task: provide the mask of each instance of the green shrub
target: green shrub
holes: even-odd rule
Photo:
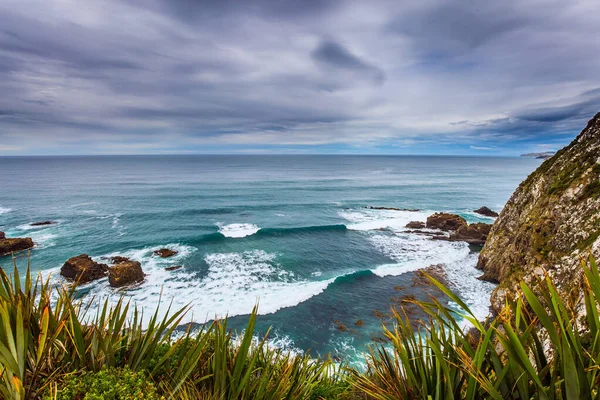
[[[13,278],[9,278],[0,268],[0,398],[18,400],[43,398],[60,400],[133,399],[195,399],[226,400],[335,399],[354,400],[429,399],[433,400],[470,399],[600,399],[600,272],[592,255],[587,263],[582,261],[583,280],[582,291],[585,315],[576,321],[571,298],[562,299],[550,277],[535,282],[536,293],[525,283],[497,316],[484,322],[479,321],[457,295],[434,279],[428,278],[459,307],[450,309],[434,299],[429,302],[410,301],[429,316],[428,320],[417,323],[401,310],[394,312],[395,326],[381,328],[390,345],[373,346],[366,358],[367,370],[361,371],[334,365],[330,360],[312,359],[307,355],[295,355],[267,346],[266,336],[258,341],[254,337],[257,309],[253,310],[243,335],[238,337],[227,328],[227,319],[215,321],[195,333],[189,331],[173,340],[172,334],[180,323],[185,310],[168,313],[162,320],[156,312],[147,324],[142,324],[140,314],[122,299],[110,308],[107,301],[92,320],[83,318],[84,308],[68,288],[55,288],[40,280],[33,281],[28,270],[22,281],[15,265]],[[466,318],[474,329],[465,331],[461,322]]]
[[[126,367],[121,369],[111,368],[103,369],[98,372],[86,372],[79,374],[66,375],[53,394],[52,390],[44,396],[44,400],[141,400],[145,399],[150,400],[164,399],[164,397],[158,395],[155,386],[145,373],[141,372],[134,372]]]

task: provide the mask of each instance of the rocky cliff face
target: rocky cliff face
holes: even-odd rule
[[[479,256],[478,267],[483,270],[483,279],[500,283],[492,296],[492,308],[499,309],[507,296],[513,293],[520,280],[532,283],[535,276],[543,276],[545,270],[558,281],[560,292],[578,302],[582,272],[580,259],[591,248],[595,255],[600,255],[600,113],[598,113],[574,141],[547,160],[518,187],[496,221]]]

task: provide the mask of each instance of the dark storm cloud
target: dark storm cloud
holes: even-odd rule
[[[480,135],[487,135],[498,138],[509,138],[514,141],[531,140],[538,137],[562,135],[574,135],[584,128],[588,120],[600,111],[600,90],[595,89],[580,94],[569,100],[569,104],[558,107],[551,106],[523,109],[507,117],[480,121],[459,121],[454,124],[472,129]]]
[[[332,67],[353,71],[370,79],[377,83],[381,84],[385,79],[385,74],[379,69],[367,63],[356,56],[340,44],[329,40],[325,40],[319,44],[317,48],[312,52],[312,56],[316,61]]]
[[[150,2],[155,7],[185,21],[192,23],[212,19],[227,18],[233,14],[244,15],[250,14],[281,19],[295,19],[320,15],[335,8],[342,1],[332,0],[276,0],[246,0],[242,1],[236,0],[156,0],[152,1],[144,0],[127,0],[132,3],[141,6],[147,6]]]
[[[464,51],[475,48],[525,26],[527,21],[527,17],[519,14],[511,1],[502,2],[491,2],[483,0],[468,0],[464,1],[434,3],[398,16],[387,27],[389,31],[408,36],[423,50],[446,52]]]
[[[349,146],[367,151],[374,146],[409,149],[415,143],[437,145],[462,143],[468,148],[502,149],[523,139],[542,142],[547,134],[572,137],[600,107],[600,22],[594,1],[453,1],[427,0],[422,2],[297,0],[90,0],[86,1],[4,0],[0,5],[0,154],[26,153],[203,151],[208,146],[227,148],[296,146],[303,151]]]

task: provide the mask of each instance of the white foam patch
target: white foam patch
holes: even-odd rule
[[[385,255],[397,263],[381,265],[373,269],[372,272],[380,276],[397,275],[427,267],[434,264],[457,262],[466,258],[470,252],[468,244],[461,242],[451,242],[440,240],[433,240],[428,236],[406,233],[401,233],[394,235],[389,235],[377,234],[370,237],[369,239],[373,245]]]
[[[172,303],[171,312],[189,306],[189,310],[182,323],[193,322],[202,323],[210,319],[249,314],[256,303],[260,301],[259,314],[273,313],[282,308],[294,306],[324,291],[334,279],[319,281],[309,281],[296,279],[293,273],[284,270],[276,261],[276,255],[259,250],[248,251],[241,253],[217,253],[205,255],[205,260],[208,266],[207,274],[200,279],[196,273],[189,273],[185,268],[173,271],[166,271],[165,267],[176,264],[181,265],[192,252],[197,251],[193,247],[174,244],[108,254],[93,258],[97,261],[106,263],[108,257],[121,255],[140,262],[146,276],[145,281],[139,285],[128,289],[116,289],[109,286],[105,279],[93,282],[87,285],[97,304],[107,298],[115,301],[121,294],[129,297],[133,303],[144,312],[145,323],[156,309],[164,316]],[[179,251],[177,255],[164,259],[153,255],[153,251],[163,247]],[[92,311],[97,307],[91,307]]]
[[[35,232],[30,235],[37,248],[46,248],[51,247],[56,245],[56,239],[59,235],[55,233],[45,232]]]
[[[293,356],[298,356],[304,354],[304,351],[296,346],[293,340],[288,335],[279,333],[276,329],[272,329],[269,334],[266,341],[268,347],[272,349],[281,349],[283,352],[291,354]],[[236,345],[239,346],[245,335],[245,330],[242,331],[234,335],[233,340]],[[260,336],[255,334],[252,338],[252,342],[256,347],[264,338],[264,336]]]
[[[366,231],[387,229],[385,230],[400,231],[407,230],[406,225],[412,221],[418,221],[425,222],[427,218],[433,212],[419,211],[407,211],[385,210],[379,210],[366,209],[358,211],[342,211],[337,214],[351,223],[346,225],[348,230]]]
[[[13,210],[11,208],[1,207],[0,208],[0,215],[3,214],[9,213],[9,212]]]
[[[116,230],[118,235],[123,237],[126,233],[125,227],[120,223],[120,218],[122,215],[121,213],[117,213],[112,215],[113,218],[111,228],[112,226],[112,229]]]
[[[223,235],[227,237],[234,238],[240,238],[249,236],[254,234],[260,230],[258,226],[248,223],[237,223],[225,225],[219,223],[219,232]]]
[[[425,268],[434,264],[443,264],[448,277],[448,282],[450,286],[470,308],[477,318],[483,320],[489,313],[490,297],[495,285],[478,279],[482,272],[476,269],[478,254],[471,252],[467,243],[463,242],[450,242],[442,240],[434,240],[430,237],[409,232],[404,226],[412,220],[423,221],[432,213],[379,210],[362,210],[339,213],[342,217],[354,223],[354,229],[366,231],[369,240],[380,252],[395,262],[378,266],[371,271],[379,276],[398,275]],[[384,228],[387,232],[378,232]],[[477,216],[482,220],[487,217]]]
[[[467,257],[461,260],[446,263],[444,267],[448,277],[451,288],[459,294],[461,299],[467,304],[476,317],[480,320],[484,320],[489,315],[490,298],[492,291],[497,285],[477,279],[483,273],[476,268],[478,257],[478,253],[470,253]]]

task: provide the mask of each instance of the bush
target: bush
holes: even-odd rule
[[[171,335],[180,324],[184,309],[160,318],[156,312],[144,326],[138,312],[121,299],[112,308],[107,301],[92,320],[82,317],[82,304],[75,299],[72,290],[51,287],[48,282],[32,281],[29,270],[22,281],[15,266],[12,280],[0,269],[0,399],[115,400],[127,399],[196,398],[219,400],[342,399],[346,400],[435,399],[445,400],[460,399],[600,399],[600,273],[592,256],[582,264],[584,316],[578,321],[570,299],[561,299],[550,276],[536,283],[536,293],[525,284],[495,317],[481,323],[457,295],[434,279],[428,278],[459,307],[450,309],[434,299],[429,303],[410,301],[430,316],[428,321],[415,322],[401,310],[394,311],[395,323],[393,328],[382,327],[389,344],[373,346],[366,358],[367,370],[361,371],[334,365],[330,360],[312,359],[306,355],[295,355],[267,346],[266,337],[258,342],[254,336],[257,308],[253,310],[243,335],[236,337],[227,327],[227,320],[215,321],[196,333],[187,332],[174,340]],[[473,329],[465,331],[461,322],[464,318],[473,324]]]
[[[58,387],[48,393],[44,396],[44,400],[140,400],[144,399],[151,400],[164,399],[164,397],[158,395],[155,387],[151,380],[142,372],[134,372],[126,367],[121,369],[113,368],[105,368],[98,372],[86,372],[79,374],[66,375]]]

